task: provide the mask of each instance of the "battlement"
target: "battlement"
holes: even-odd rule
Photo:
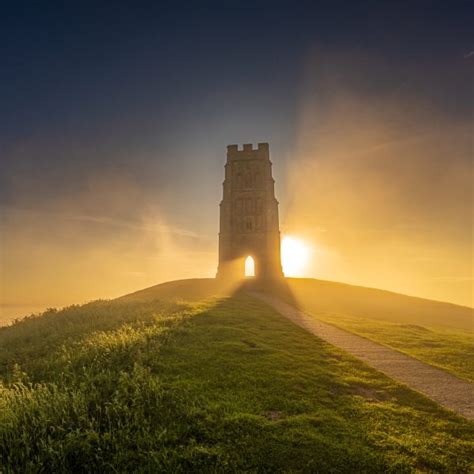
[[[229,145],[227,147],[227,157],[240,159],[247,158],[269,158],[269,143],[258,143],[257,148],[253,148],[253,144],[243,144],[241,149],[239,149],[239,145],[235,144]]]

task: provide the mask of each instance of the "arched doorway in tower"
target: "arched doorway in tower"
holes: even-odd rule
[[[246,257],[245,262],[245,277],[247,278],[251,278],[255,277],[255,262],[253,257],[249,255],[249,256]]]

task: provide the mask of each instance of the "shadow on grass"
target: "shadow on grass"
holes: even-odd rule
[[[234,297],[181,306],[176,315],[147,313],[135,324],[128,324],[125,309],[141,314],[140,305],[158,305],[157,300],[110,302],[109,319],[120,307],[123,313],[105,330],[90,329],[43,368],[50,371],[47,384],[4,387],[0,423],[0,463],[13,472],[21,472],[34,463],[47,472],[133,471],[139,468],[146,472],[233,472],[242,471],[265,472],[299,471],[314,472],[383,472],[415,469],[467,471],[466,425],[408,390],[402,388],[291,323],[263,303],[245,295],[247,289],[263,291],[256,281],[246,282],[230,291]],[[94,327],[94,319],[86,315],[86,320]]]
[[[287,279],[285,278],[280,278],[282,279],[268,280],[248,279],[242,280],[236,285],[233,294],[241,294],[245,292],[262,292],[278,298],[284,301],[297,309],[300,309],[300,305]]]

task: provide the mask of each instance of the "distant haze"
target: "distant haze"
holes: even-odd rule
[[[239,7],[208,7],[186,11],[124,7],[119,3],[112,9],[32,8],[26,12],[12,6],[0,21],[1,56],[0,179],[0,319],[42,308],[117,296],[167,280],[214,276],[217,264],[218,205],[221,198],[226,144],[270,142],[282,234],[300,238],[314,250],[302,276],[341,281],[472,306],[472,63],[469,15],[434,3],[429,9],[414,7],[403,16],[398,6],[358,5],[344,9],[311,6]]]

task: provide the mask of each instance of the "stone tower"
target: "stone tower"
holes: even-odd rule
[[[269,156],[269,143],[259,143],[257,149],[253,149],[252,144],[244,144],[242,150],[238,150],[238,145],[228,145],[227,150],[227,161],[225,167],[225,179],[223,183],[223,199],[220,204],[219,261],[217,277],[232,280],[244,278],[244,264],[246,257],[251,256],[254,260],[256,278],[267,280],[279,279],[283,277],[280,254],[280,239],[278,209],[278,202],[275,197],[270,157]]]

